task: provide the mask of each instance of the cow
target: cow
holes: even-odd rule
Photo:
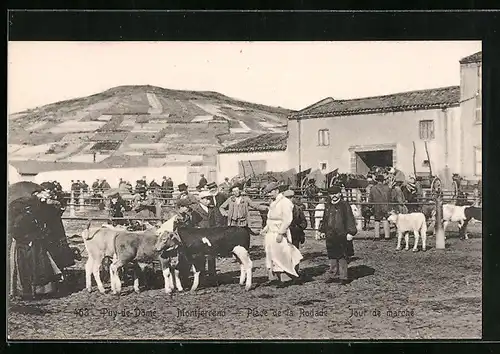
[[[113,257],[115,252],[115,237],[121,232],[126,231],[103,226],[96,228],[91,228],[89,222],[86,229],[82,232],[82,236],[86,250],[87,250],[88,258],[85,267],[86,288],[88,292],[92,292],[91,277],[93,273],[99,292],[104,293],[106,292],[100,277],[100,268],[103,260],[107,257]]]
[[[129,263],[134,265],[134,292],[140,293],[139,282],[139,276],[141,272],[141,265],[145,263],[151,263],[159,259],[165,283],[165,290],[168,295],[172,292],[173,284],[171,274],[171,268],[170,259],[164,256],[162,247],[157,249],[158,237],[155,230],[150,229],[139,232],[122,231],[117,234],[114,239],[114,250],[113,261],[110,267],[110,275],[111,289],[113,294],[119,294],[121,291],[121,281],[117,271]],[[182,286],[180,283],[176,284],[179,291],[183,291]]]
[[[191,290],[196,290],[199,284],[199,280],[200,272],[203,268],[206,256],[214,256],[229,257],[232,255],[239,261],[241,274],[239,284],[244,285],[246,290],[250,290],[252,283],[252,269],[253,263],[249,256],[250,240],[250,232],[248,228],[244,228],[229,226],[224,227],[202,228],[179,228],[172,232],[165,232],[160,236],[156,245],[156,251],[163,249],[167,252],[176,251],[179,256],[179,261],[182,259],[190,263],[189,265],[194,274],[194,281]]]
[[[468,235],[466,231],[467,226],[470,220],[474,219],[482,222],[482,209],[474,206],[465,205],[461,206],[450,204],[443,204],[443,228],[445,232],[447,227],[450,222],[457,222],[459,226],[459,234],[462,239],[468,239]]]
[[[401,242],[403,234],[405,235],[405,244],[406,242],[405,250],[409,250],[409,232],[413,231],[415,238],[415,243],[412,251],[417,253],[418,249],[419,233],[422,239],[422,250],[426,252],[426,238],[427,226],[425,217],[423,213],[418,212],[406,214],[400,214],[393,211],[389,212],[388,220],[389,222],[395,224],[397,228],[398,238],[396,250],[401,250]]]
[[[354,204],[351,204],[351,208],[353,213],[354,218],[355,218],[358,231],[359,231],[362,229],[363,229],[362,221],[362,217],[361,208]]]
[[[365,230],[367,230],[371,217],[374,215],[373,206],[364,204],[364,205],[361,206],[361,215],[363,219],[363,225],[362,229]]]
[[[315,230],[315,239],[319,241],[322,237],[321,231],[320,233],[319,228],[320,223],[323,218],[324,215],[325,203],[320,203],[316,205],[314,213],[314,223],[313,227]]]

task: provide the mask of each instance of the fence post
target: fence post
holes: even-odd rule
[[[156,204],[156,218],[161,219],[162,213],[162,205],[160,201],[157,201]]]
[[[75,217],[75,204],[74,191],[71,191],[70,196],[70,217]]]
[[[83,212],[85,211],[84,202],[85,204],[85,199],[83,193],[84,192],[80,192],[79,201],[79,212]]]
[[[362,213],[361,212],[362,204],[361,206],[362,200],[362,195],[360,190],[356,188],[355,193],[355,201],[354,201],[360,213]],[[359,219],[359,216],[356,220],[356,223],[358,231],[362,230],[363,228],[363,220]]]
[[[443,219],[443,205],[442,196],[438,195],[435,200],[436,210],[435,230],[436,244],[436,249],[445,249],[445,230],[444,230],[442,221]]]

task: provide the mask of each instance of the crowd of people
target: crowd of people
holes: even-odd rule
[[[266,265],[269,283],[275,283],[280,287],[304,282],[299,265],[303,258],[300,249],[305,240],[305,230],[308,226],[305,210],[310,208],[310,203],[307,208],[303,203],[302,195],[295,195],[288,185],[280,182],[271,182],[261,191],[266,200],[258,202],[247,196],[241,183],[230,184],[228,177],[223,183],[208,182],[203,175],[195,193],[190,192],[187,185],[183,183],[177,186],[179,193],[173,199],[173,184],[170,178],[164,177],[160,185],[153,180],[148,184],[145,177],[136,183],[135,193],[149,199],[152,190],[158,190],[160,195],[170,199],[179,216],[177,226],[203,228],[231,226],[243,228],[250,228],[250,210],[258,211],[263,217],[263,226],[260,232],[264,237],[264,246],[266,253]],[[310,182],[305,191],[305,196],[313,200],[320,198],[325,202],[323,217],[317,228],[325,240],[326,252],[330,261],[329,277],[326,282],[349,283],[347,268],[349,258],[354,255],[353,238],[357,233],[356,221],[349,203],[344,197],[342,186],[337,185],[321,190]],[[376,237],[380,237],[380,224],[382,224],[385,238],[389,237],[390,230],[387,220],[389,210],[399,208],[398,212],[405,213],[416,210],[418,205],[409,204],[417,201],[422,194],[421,188],[413,176],[406,177],[395,169],[388,175],[378,174],[366,189],[365,193],[366,201],[372,203]],[[113,218],[122,218],[127,205],[118,191],[111,196],[110,212]],[[89,193],[85,181],[72,181],[72,192]],[[215,258],[207,257],[205,272],[215,277],[216,269]],[[92,184],[92,191],[110,189],[107,181],[103,179]],[[130,191],[130,183],[120,178],[120,189]],[[15,219],[10,219],[15,234],[22,223]],[[15,246],[16,252],[24,252],[21,246],[25,241],[22,237],[18,237],[19,246]],[[20,257],[19,263],[12,266],[23,270]],[[46,196],[42,192],[38,197],[44,201]],[[33,238],[28,238],[25,242],[33,242]],[[310,227],[315,227],[312,217]],[[54,268],[53,274],[61,273]],[[55,190],[59,184],[54,183]],[[40,284],[45,281],[35,281]],[[48,265],[52,264],[49,258]]]

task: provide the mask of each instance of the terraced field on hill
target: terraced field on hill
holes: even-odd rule
[[[145,161],[144,156],[152,152],[166,155],[173,154],[213,156],[222,147],[259,134],[286,130],[286,118],[292,111],[281,108],[271,107],[237,100],[215,92],[177,91],[151,86],[119,86],[91,96],[55,103],[10,115],[8,136],[9,158],[15,160],[25,160],[34,159],[54,161],[92,162],[94,150],[101,154],[98,163],[104,163],[113,156],[128,156],[124,161],[136,165],[141,161]],[[107,141],[113,142],[113,147],[108,149],[96,143]]]

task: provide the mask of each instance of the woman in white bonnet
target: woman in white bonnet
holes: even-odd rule
[[[267,223],[261,234],[265,236],[266,266],[268,270],[268,275],[269,281],[275,280],[277,275],[284,286],[291,279],[288,275],[298,278],[299,276],[296,271],[296,267],[303,257],[300,252],[293,244],[289,227],[293,219],[293,209],[294,205],[292,201],[282,194],[289,187],[281,185],[277,182],[272,182],[262,191],[274,199],[270,204],[268,214]]]

